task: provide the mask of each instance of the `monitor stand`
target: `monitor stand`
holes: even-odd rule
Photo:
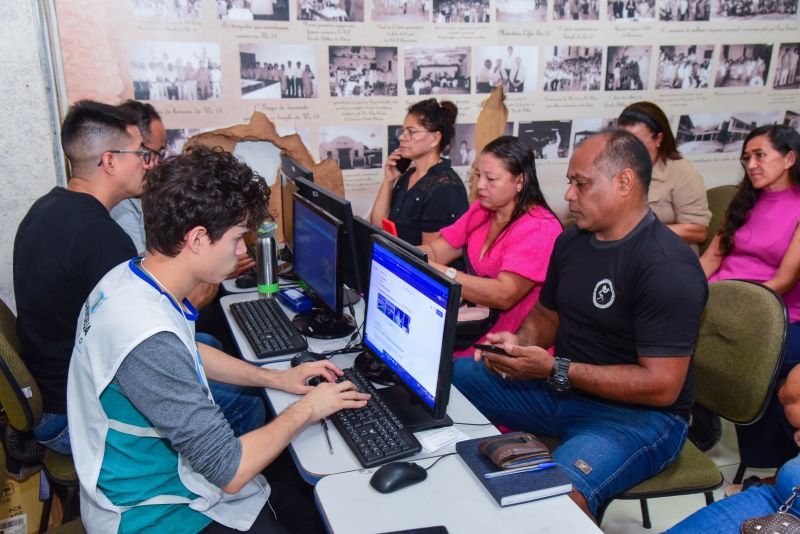
[[[334,339],[343,337],[348,335],[355,331],[356,326],[354,320],[349,315],[342,313],[342,320],[337,320],[332,314],[325,310],[320,308],[313,308],[311,310],[297,314],[292,320],[292,326],[304,336],[319,339]]]
[[[422,403],[415,398],[403,387],[399,385],[395,385],[389,387],[378,389],[378,394],[384,402],[390,409],[401,421],[409,431],[414,432],[453,425],[453,421],[446,415],[441,419],[435,419],[425,408]]]
[[[343,298],[342,300],[343,306],[353,306],[361,300],[361,296],[356,292],[348,287],[345,286],[343,289]]]

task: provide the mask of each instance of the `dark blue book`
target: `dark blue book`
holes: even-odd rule
[[[506,506],[536,500],[567,493],[572,490],[572,484],[567,471],[558,465],[542,469],[540,465],[530,468],[539,470],[512,470],[507,474],[491,477],[491,474],[506,471],[499,468],[487,457],[479,451],[478,444],[487,438],[483,437],[460,442],[456,444],[456,450],[466,464],[472,471],[478,479],[501,506]],[[488,473],[491,478],[485,478]]]

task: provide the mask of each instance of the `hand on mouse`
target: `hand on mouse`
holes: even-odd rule
[[[254,259],[246,252],[242,254],[237,256],[237,264],[232,272],[227,275],[227,279],[234,279],[246,271],[255,267],[256,263]]]
[[[356,409],[364,407],[371,396],[358,391],[352,382],[348,381],[338,383],[323,383],[314,388],[307,388],[311,391],[296,403],[298,407],[302,405],[311,409],[309,422],[316,422],[343,409]],[[294,368],[299,369],[304,366]]]
[[[315,376],[321,376],[328,382],[336,382],[339,377],[343,375],[342,371],[338,367],[328,360],[322,360],[320,361],[304,363],[296,367],[288,369],[279,374],[277,388],[290,393],[301,394],[306,394],[314,390],[313,386],[307,384],[308,379]]]

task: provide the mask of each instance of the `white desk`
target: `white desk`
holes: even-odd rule
[[[376,468],[331,475],[320,480],[315,489],[315,499],[328,529],[335,534],[368,534],[442,525],[452,534],[504,532],[525,533],[602,533],[568,496],[564,495],[502,508],[475,477],[457,454],[442,459],[428,471],[427,480],[389,494],[380,494],[369,485],[369,480]],[[430,459],[417,462],[427,468],[434,460]]]
[[[263,359],[257,359],[245,335],[230,312],[231,303],[253,300],[259,298],[257,292],[251,291],[247,293],[238,293],[224,296],[219,300],[235,342],[243,359],[253,363],[262,364],[290,360],[295,354],[290,354]],[[343,338],[326,340],[307,338],[309,351],[320,352],[335,350],[344,347],[350,339],[350,335]],[[360,327],[364,314],[364,303],[362,299],[354,306],[357,318],[357,323]],[[289,308],[285,306],[278,299],[278,302],[289,318],[296,314]]]
[[[313,424],[297,435],[290,445],[290,451],[301,474],[308,483],[314,484],[321,478],[332,474],[362,470],[361,465],[333,424],[329,421],[328,426],[334,453],[330,455],[321,425]],[[447,413],[455,423],[467,423],[486,424],[485,426],[453,425],[472,438],[495,435],[499,433],[489,422],[454,386],[451,390]],[[267,398],[275,414],[280,413],[300,397],[281,391],[266,389]],[[455,451],[455,446],[448,446],[431,453],[424,449],[419,453],[409,458],[409,460],[436,457]],[[330,360],[341,368],[351,366],[355,355],[338,355]],[[269,369],[286,369],[290,365],[287,361],[266,365]]]

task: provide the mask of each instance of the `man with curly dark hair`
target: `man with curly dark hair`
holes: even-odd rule
[[[142,531],[155,528],[167,532],[285,532],[281,523],[300,517],[301,524],[287,525],[291,530],[314,531],[314,513],[298,513],[299,499],[280,498],[282,490],[277,487],[269,506],[265,506],[271,490],[260,472],[274,460],[301,428],[344,408],[363,408],[368,398],[348,382],[334,383],[342,372],[328,361],[309,363],[282,372],[260,368],[193,340],[196,311],[186,297],[199,283],[218,283],[231,271],[244,247],[243,236],[266,218],[269,190],[263,179],[232,155],[219,149],[196,147],[188,153],[167,159],[148,173],[143,203],[148,255],[117,265],[97,284],[83,307],[68,382],[68,414],[76,467],[82,487],[82,518],[89,531]],[[213,398],[208,379],[236,385],[275,388],[306,395],[266,425],[237,438]],[[306,385],[306,379],[320,374],[328,380],[314,389]]]

